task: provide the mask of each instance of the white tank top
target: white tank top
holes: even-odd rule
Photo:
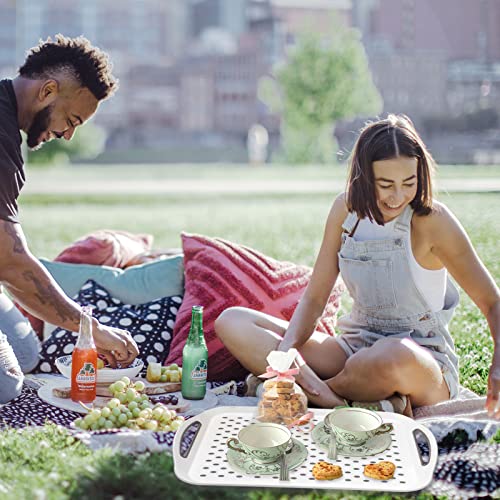
[[[435,271],[423,268],[416,260],[413,254],[411,244],[411,236],[408,231],[406,245],[409,265],[414,282],[417,288],[428,303],[430,309],[434,312],[439,311],[443,309],[446,289],[447,273],[446,267]],[[365,218],[360,220],[353,237],[357,241],[379,240],[396,238],[400,234],[395,232],[395,225],[397,218],[382,226]]]

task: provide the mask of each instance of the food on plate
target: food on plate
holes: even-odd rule
[[[312,469],[312,473],[315,479],[320,480],[331,480],[340,478],[343,474],[342,469],[340,466],[329,463],[325,461],[319,461],[314,465]]]
[[[150,362],[148,365],[147,369],[146,378],[149,382],[159,382],[162,373],[161,372],[162,365],[160,363]]]
[[[97,361],[97,369],[104,369],[105,367],[104,361],[100,358],[98,358]]]
[[[364,475],[371,478],[379,480],[386,480],[392,478],[394,475],[396,468],[395,464],[389,461],[382,461],[380,462],[366,465],[364,468]]]
[[[149,382],[159,382],[163,383],[168,382],[179,383],[182,379],[182,369],[175,363],[167,366],[163,366],[159,363],[152,363],[150,362],[147,369],[146,378]]]
[[[146,385],[141,381],[132,381],[127,377],[123,377],[108,387],[114,397],[102,408],[90,408],[83,405],[88,411],[87,415],[74,421],[75,426],[83,430],[95,430],[119,428],[125,427],[137,430],[142,429],[156,431],[171,431],[176,432],[184,422],[184,418],[161,403],[153,404],[147,395],[143,393]]]
[[[55,397],[66,399],[70,398],[71,394],[71,389],[68,385],[68,387],[57,387],[52,389],[52,392]]]

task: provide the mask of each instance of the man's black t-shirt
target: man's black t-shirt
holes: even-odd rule
[[[21,144],[22,140],[17,117],[17,102],[12,83],[10,79],[0,80],[0,219],[12,222],[18,222],[18,210],[17,199],[25,181],[24,165],[21,152]]]

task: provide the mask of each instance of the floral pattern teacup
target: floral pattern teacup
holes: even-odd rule
[[[370,439],[377,435],[387,433],[393,430],[392,424],[383,422],[382,418],[376,413],[367,409],[357,408],[343,408],[336,408],[325,417],[324,423],[327,428],[334,433],[337,439],[342,443],[349,445],[363,445]]]
[[[238,434],[237,438],[230,438],[227,442],[228,447],[233,450],[247,455],[255,461],[259,463],[271,463],[277,461],[293,444],[290,430],[284,426],[278,424],[268,423],[253,423],[242,428]]]

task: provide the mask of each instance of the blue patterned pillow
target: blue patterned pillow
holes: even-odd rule
[[[178,309],[182,301],[182,296],[175,296],[158,299],[144,304],[134,305],[125,304],[110,295],[107,290],[92,280],[88,280],[82,287],[75,299],[78,304],[94,306],[93,314],[103,325],[118,327],[129,331],[138,345],[140,352],[139,357],[145,364],[144,372],[149,362],[158,362],[163,364],[168,355],[174,325]],[[58,328],[42,344],[39,363],[35,371],[46,373],[59,373],[55,365],[55,361],[58,357],[72,353],[79,334]]]

